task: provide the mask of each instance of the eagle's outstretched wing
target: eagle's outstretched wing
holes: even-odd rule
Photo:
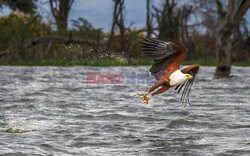
[[[180,66],[183,59],[187,52],[186,48],[180,45],[173,42],[167,42],[155,39],[151,39],[147,38],[142,42],[141,46],[144,53],[150,57],[154,59],[155,62],[150,69],[150,73],[158,80],[163,75],[168,72],[171,72],[177,70]]]
[[[179,94],[182,90],[182,94],[181,99],[182,105],[186,106],[190,105],[189,98],[189,93],[190,95],[192,85],[195,79],[196,75],[199,70],[199,65],[192,65],[190,66],[189,66],[181,70],[181,72],[185,74],[189,74],[193,76],[193,77],[194,78],[190,79],[183,84],[182,85],[178,85],[175,89]]]

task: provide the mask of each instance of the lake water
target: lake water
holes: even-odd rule
[[[250,151],[250,67],[232,67],[232,77],[219,79],[213,76],[215,67],[202,67],[194,84],[190,96],[191,106],[186,108],[181,105],[180,96],[173,89],[152,98],[149,105],[142,103],[140,99],[132,96],[135,93],[145,92],[152,86],[140,80],[134,84],[129,84],[127,74],[134,72],[141,74],[146,74],[150,66],[130,67],[83,67],[79,66],[71,67],[16,67],[0,66],[0,154],[25,155],[121,155],[228,155],[249,155]],[[114,74],[121,74],[119,84],[87,84],[87,72],[95,73],[107,80],[105,76],[109,73]],[[32,131],[24,133],[6,133],[8,128]]]

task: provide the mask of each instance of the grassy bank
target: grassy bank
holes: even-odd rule
[[[126,60],[124,59],[110,60],[92,60],[84,59],[72,60],[60,59],[56,59],[50,60],[52,59],[43,59],[45,60],[31,61],[22,61],[24,60],[13,61],[7,62],[9,61],[0,60],[0,65],[20,66],[133,66],[148,65],[152,65],[154,61],[147,59],[132,59],[130,63]],[[200,64],[198,65],[209,66],[216,66],[216,59],[209,59],[207,60],[203,59],[200,59],[196,60],[188,60],[183,61],[183,65]],[[250,66],[250,59],[248,59],[248,62],[233,62],[232,64],[236,66]]]

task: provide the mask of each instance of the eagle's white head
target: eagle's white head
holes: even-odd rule
[[[170,78],[170,86],[175,86],[185,83],[188,79],[192,79],[193,77],[193,76],[189,74],[185,74],[183,73],[179,70],[176,71],[170,75],[169,80]]]

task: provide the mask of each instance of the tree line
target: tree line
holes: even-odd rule
[[[43,52],[35,54],[40,59],[46,57],[63,58],[68,57],[93,59],[101,56],[97,59],[108,58],[112,55],[123,56],[129,61],[134,58],[145,57],[141,51],[140,46],[140,42],[146,37],[152,38],[153,37],[168,41],[173,41],[184,45],[190,50],[187,59],[192,60],[203,58],[208,59],[213,57],[217,57],[217,62],[216,75],[227,76],[230,74],[231,66],[233,60],[248,61],[249,47],[249,32],[245,15],[250,5],[250,0],[190,0],[186,2],[171,0],[162,0],[161,5],[156,7],[153,0],[145,0],[146,19],[144,28],[138,29],[133,28],[133,23],[126,25],[125,4],[126,0],[112,0],[113,6],[113,14],[112,24],[109,32],[107,33],[93,27],[84,17],[70,21],[74,27],[69,30],[68,27],[69,22],[68,18],[75,0],[48,0],[44,3],[50,7],[50,11],[56,26],[56,30],[53,30],[50,25],[44,24],[37,10],[40,6],[38,4],[39,0],[0,0],[0,8],[7,6],[13,10],[17,10],[23,13],[23,15],[18,15],[14,13],[7,17],[1,17],[0,22],[3,31],[12,33],[17,30],[7,28],[9,19],[15,20],[14,16],[19,16],[15,19],[19,18],[24,19],[22,24],[17,29],[36,34],[34,35],[28,35],[21,33],[15,37],[10,37],[9,34],[0,38],[0,56],[5,59],[25,59],[25,57],[32,58],[30,51],[36,51],[41,48]],[[70,46],[72,53],[64,52],[69,51]],[[30,22],[30,27],[26,24]],[[34,32],[40,32],[39,34]],[[24,45],[30,45],[25,47]]]

